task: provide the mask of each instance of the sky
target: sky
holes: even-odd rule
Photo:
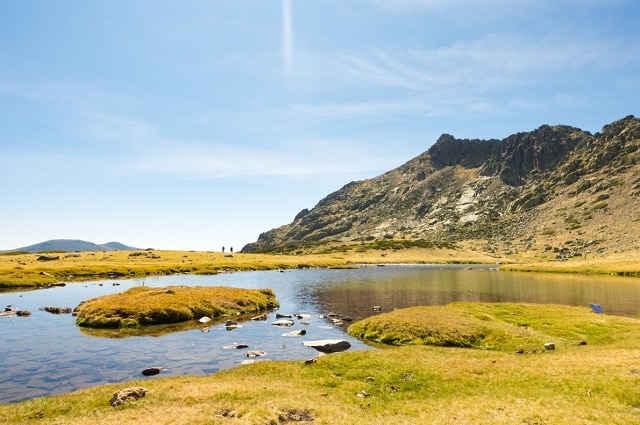
[[[223,246],[237,251],[266,231],[291,222],[296,214],[352,181],[372,178],[400,165],[428,149],[443,132],[459,138],[501,139],[515,133],[533,130],[544,124],[566,124],[596,133],[613,120],[640,113],[640,2],[634,0],[153,0],[0,0],[0,249],[13,249],[52,239],[80,239],[98,243],[117,241],[139,248],[220,251]]]

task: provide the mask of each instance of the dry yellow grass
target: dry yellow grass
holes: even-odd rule
[[[108,278],[113,276],[136,277],[182,273],[205,274],[213,274],[228,271],[236,271],[326,267],[333,268],[349,267],[357,263],[381,263],[388,262],[409,263],[494,262],[491,257],[477,252],[453,249],[427,249],[414,248],[397,250],[372,250],[360,252],[288,255],[280,254],[257,254],[241,253],[227,254],[208,252],[186,251],[142,251],[135,255],[129,251],[85,252],[81,253],[55,254],[60,259],[46,262],[37,260],[38,254],[0,255],[0,287],[30,287],[61,282],[75,282]]]
[[[531,252],[525,252],[499,257],[483,251],[479,240],[460,243],[454,248],[395,248],[385,249],[371,248],[364,244],[348,245],[334,245],[329,253],[263,254],[237,253],[231,254],[194,251],[141,251],[138,256],[129,251],[90,252],[58,254],[59,260],[43,262],[37,260],[38,254],[0,255],[0,288],[32,287],[63,282],[77,282],[115,277],[137,277],[183,273],[212,274],[229,271],[265,270],[295,268],[345,268],[360,264],[401,263],[452,263],[465,264],[469,263],[500,264],[501,270],[636,275],[640,274],[640,252],[632,251],[604,256],[592,256],[560,262]]]

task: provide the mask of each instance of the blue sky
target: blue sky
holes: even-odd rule
[[[115,240],[141,248],[200,250],[240,249],[264,231],[291,222],[295,214],[351,181],[370,178],[396,167],[428,149],[443,132],[462,138],[501,138],[545,124],[569,124],[595,133],[611,121],[640,112],[640,4],[635,0],[246,0],[128,0],[98,1],[0,0],[0,249],[11,249],[54,238],[79,239],[102,243]]]

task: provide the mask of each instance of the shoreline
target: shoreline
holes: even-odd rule
[[[38,254],[0,255],[0,291],[36,289],[50,285],[68,284],[117,278],[136,278],[177,274],[191,274],[202,275],[241,271],[317,268],[349,268],[360,265],[409,264],[474,264],[493,265],[501,271],[513,271],[539,273],[563,273],[597,275],[640,276],[640,254],[632,252],[601,258],[560,261],[521,256],[498,257],[466,248],[452,249],[448,248],[442,249],[409,248],[386,250],[345,250],[328,253],[280,254],[225,253],[193,251],[147,251],[143,253],[127,251],[88,252],[60,254],[59,259],[52,261],[38,261]]]

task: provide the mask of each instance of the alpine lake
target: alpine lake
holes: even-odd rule
[[[0,316],[0,403],[5,404],[32,398],[64,393],[109,383],[118,383],[145,377],[140,373],[148,367],[163,367],[159,376],[203,375],[242,365],[248,361],[301,360],[317,357],[318,351],[303,345],[303,341],[327,339],[344,339],[351,343],[349,350],[366,350],[379,348],[352,337],[347,333],[348,319],[337,325],[327,315],[332,312],[339,318],[349,318],[355,321],[391,310],[420,305],[441,305],[456,301],[477,302],[519,302],[572,305],[588,308],[591,303],[600,304],[605,314],[637,317],[640,310],[640,278],[509,272],[496,271],[495,266],[471,265],[393,265],[389,264],[348,269],[323,269],[239,272],[205,276],[179,275],[152,278],[75,283],[60,287],[26,291],[0,292],[0,307],[11,306],[33,313],[28,317]],[[122,291],[137,285],[156,287],[175,286],[228,286],[252,289],[269,288],[275,291],[280,308],[268,313],[267,321],[238,316],[204,324],[197,321],[173,325],[154,326],[136,330],[98,330],[79,328],[71,314],[53,314],[39,309],[48,306],[75,308],[80,302],[95,297]],[[305,316],[301,319],[295,317],[292,327],[275,326],[276,314]],[[249,350],[261,350],[266,354],[255,358],[247,357]],[[283,336],[294,330],[305,330],[307,334],[299,336]],[[227,328],[224,323],[229,319],[239,322],[237,327]]]

